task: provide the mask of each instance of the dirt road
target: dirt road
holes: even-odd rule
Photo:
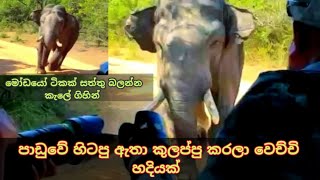
[[[13,43],[6,41],[0,40],[0,74],[35,74],[35,70],[37,62],[37,51],[36,47],[37,45],[34,39],[32,39],[32,43],[20,44]],[[99,53],[88,50],[83,50],[84,52],[81,54],[86,54],[86,56],[79,56],[79,54],[82,49],[80,47],[77,43],[64,60],[62,68],[63,70],[59,72],[46,72],[49,74],[96,74],[100,64],[105,61],[107,61],[107,52],[99,52]]]

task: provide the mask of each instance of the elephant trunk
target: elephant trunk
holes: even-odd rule
[[[192,140],[192,145],[200,145],[198,139],[198,133],[196,113],[196,108],[197,104],[195,100],[192,96],[188,96],[187,93],[179,92],[175,91],[170,93],[171,95],[167,99],[169,106],[169,110],[168,114],[174,125],[176,141],[177,145],[186,145],[186,140]],[[183,174],[195,175],[198,171],[197,165],[195,160],[188,156],[179,157],[181,161],[180,165],[181,169],[180,173]]]
[[[200,100],[187,98],[188,97],[197,97],[196,95],[190,96],[184,95],[175,91],[173,96],[167,98],[170,105],[169,114],[171,115],[171,119],[174,121],[177,137],[185,137],[186,134],[188,138],[189,137],[194,137],[195,132],[194,131],[197,124],[197,130],[204,130],[205,136],[208,137],[208,132],[213,122],[216,126],[219,123],[220,117],[218,110],[210,89],[208,89],[203,96],[203,100],[199,99]],[[154,110],[159,107],[161,103],[165,100],[164,92],[160,89],[158,94],[154,100],[154,101],[149,104],[145,107],[145,110]],[[190,127],[191,130],[187,130],[186,127]]]
[[[180,92],[176,91],[172,91],[171,90],[170,95],[167,99],[167,100],[169,104],[169,113],[168,113],[170,117],[173,121],[176,137],[177,138],[197,138],[197,124],[195,110],[196,106],[196,102],[192,99],[191,100],[192,96],[185,94],[187,93],[183,94],[180,90]]]
[[[45,34],[43,38],[43,42],[46,46],[47,48],[51,50],[52,49],[54,49],[55,45],[56,47],[55,42],[56,38],[54,37],[57,37],[52,34]]]
[[[50,33],[45,33],[39,37],[37,41],[41,41],[45,44],[48,49],[55,49],[57,47],[61,47],[64,45],[59,41],[58,34],[53,32],[48,32]]]

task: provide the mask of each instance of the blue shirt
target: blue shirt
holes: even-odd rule
[[[315,62],[317,63],[313,63],[304,68],[303,70],[312,71],[320,71],[320,62]]]

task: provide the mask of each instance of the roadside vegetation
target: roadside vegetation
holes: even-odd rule
[[[91,102],[85,101],[68,101],[70,102],[62,101],[37,101],[34,99],[31,100],[28,96],[40,96],[39,93],[44,91],[37,91],[27,88],[19,88],[17,89],[7,88],[2,85],[0,87],[0,108],[5,109],[8,113],[14,119],[16,124],[19,131],[22,131],[36,128],[40,128],[46,125],[56,123],[61,123],[65,119],[71,117],[84,115],[89,114],[99,114],[100,110],[98,105],[102,102],[96,101]],[[4,82],[5,77],[1,77],[1,82]]]

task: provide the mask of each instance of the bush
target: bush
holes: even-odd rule
[[[0,86],[0,108],[4,109],[12,116],[16,123],[18,127],[19,131],[29,130],[36,128],[40,128],[46,125],[60,123],[66,118],[88,114],[99,114],[100,111],[99,106],[101,102],[97,101],[86,102],[82,101],[72,101],[68,102],[64,101],[44,101],[33,101],[28,98],[28,96],[34,96],[39,95],[39,91],[35,91],[31,88],[23,88],[13,89]],[[82,105],[85,103],[85,106]]]
[[[14,90],[3,88],[5,87],[0,87],[0,107],[5,109],[13,118],[18,126],[19,130],[27,130],[41,127],[45,125],[54,123],[61,122],[63,118],[67,115],[68,109],[68,104],[63,101],[30,101],[26,96],[26,94],[35,93],[39,93],[27,88],[17,90],[13,91]]]
[[[78,10],[76,13],[77,16],[81,18],[82,25],[82,30],[85,35],[85,39],[92,42],[95,42],[98,46],[103,45],[107,46],[108,36],[108,15],[107,11],[108,9],[107,4],[105,0],[91,1],[93,0],[84,0],[84,1],[78,3]]]
[[[245,46],[245,50],[247,58],[246,62],[251,63],[266,63],[270,64],[274,66],[283,66],[287,64],[288,49],[292,36],[292,30],[291,21],[287,14],[286,9],[286,0],[273,1],[265,0],[229,0],[230,4],[250,10],[254,15],[256,19],[255,23],[257,28],[250,38],[246,41]]]

